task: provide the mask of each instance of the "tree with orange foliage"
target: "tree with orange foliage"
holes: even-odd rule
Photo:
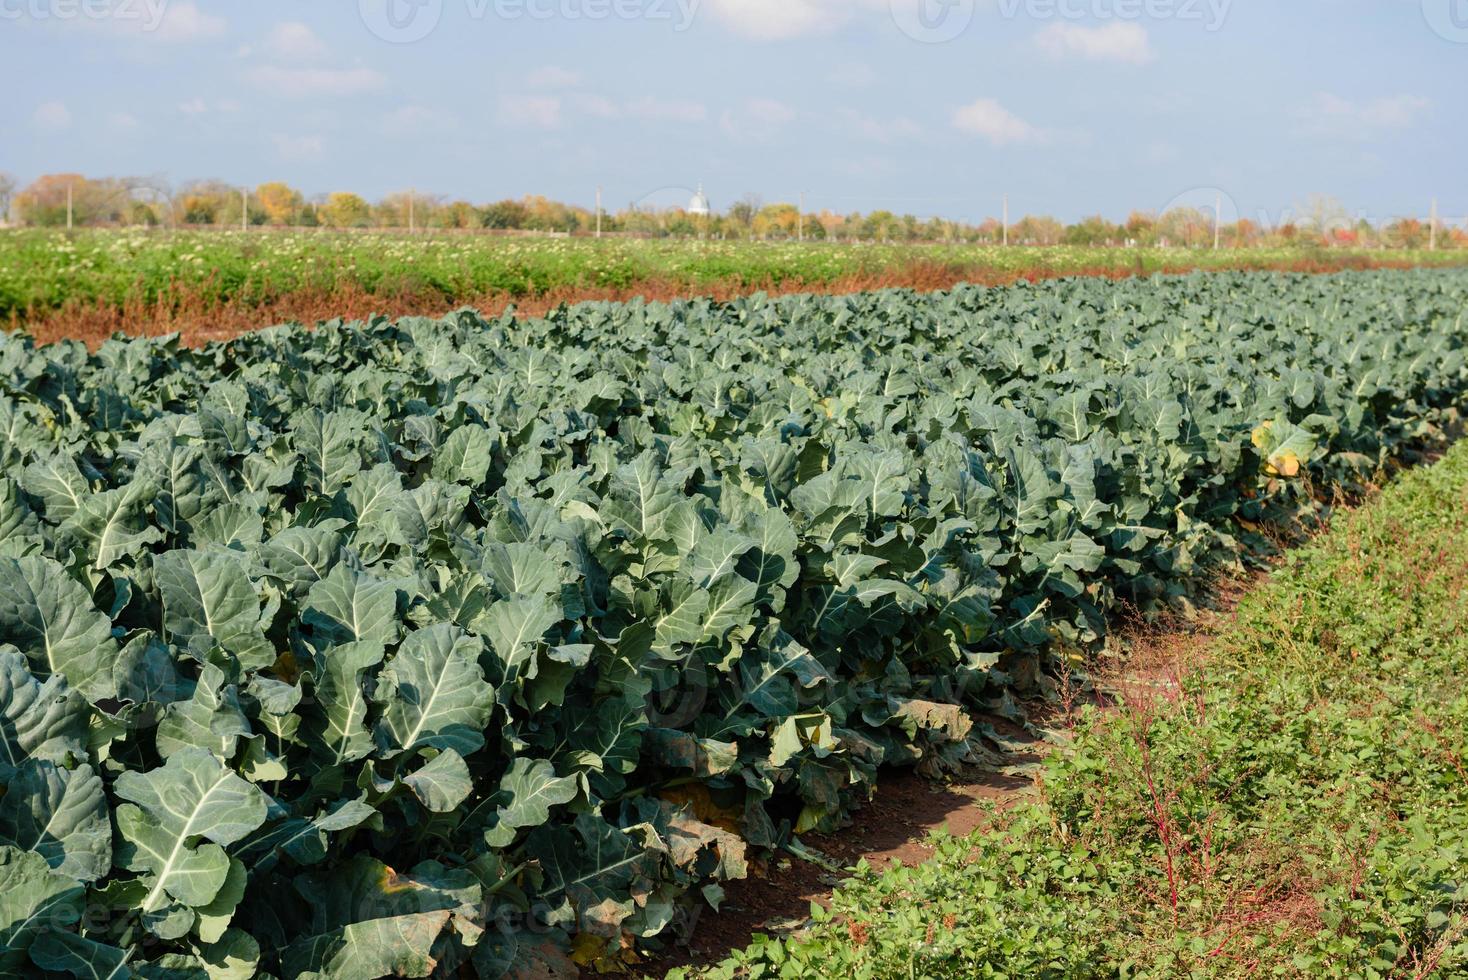
[[[93,181],[78,173],[44,174],[14,197],[13,205],[20,221],[26,224],[45,226],[64,226],[67,222],[69,192],[73,223],[78,226],[94,224],[121,223],[126,221],[131,211],[130,186],[128,182],[110,178]]]
[[[436,201],[429,217],[429,223],[435,227],[457,229],[468,229],[478,226],[480,222],[480,213],[470,201],[456,200],[440,205]]]
[[[265,213],[267,222],[272,225],[293,225],[298,223],[304,199],[301,193],[284,182],[276,182],[263,183],[256,188],[254,196],[259,206]]]
[[[1003,239],[1003,226],[1000,220],[992,217],[986,217],[976,230],[976,237],[978,241],[988,244],[997,244]]]
[[[1133,211],[1129,216],[1124,227],[1129,238],[1141,245],[1149,245],[1154,244],[1157,238],[1157,218],[1155,214],[1149,212]]]
[[[755,235],[762,238],[796,238],[801,217],[795,205],[786,203],[777,203],[765,206],[754,216],[752,228]]]
[[[1189,207],[1176,207],[1164,213],[1158,221],[1157,230],[1159,237],[1169,245],[1189,247],[1198,247],[1211,242],[1214,224],[1212,215],[1197,208]]]
[[[1348,212],[1342,203],[1329,195],[1313,194],[1299,209],[1301,227],[1309,229],[1320,243],[1330,244],[1338,242],[1337,232],[1343,229],[1350,229],[1353,223]]]
[[[1224,239],[1230,247],[1243,247],[1256,244],[1261,236],[1261,229],[1257,223],[1247,218],[1241,218],[1232,225],[1225,228]]]
[[[66,223],[68,189],[73,193],[73,214],[78,213],[75,199],[77,190],[86,184],[86,178],[80,174],[63,173],[42,175],[15,196],[14,207],[21,221],[27,224],[45,226],[60,226]]]
[[[186,225],[213,225],[224,221],[228,210],[239,195],[239,191],[220,181],[214,180],[193,181],[180,189],[176,198],[175,211]],[[236,207],[234,216],[238,221],[238,211]]]
[[[74,214],[81,215],[76,200],[78,190],[87,182],[81,174],[66,173],[43,175],[15,196],[15,208],[22,222],[27,224],[45,226],[59,226],[67,223],[68,189],[72,191],[73,198],[72,209]]]
[[[1059,244],[1064,236],[1065,226],[1053,217],[1046,215],[1027,215],[1011,228],[1010,242],[1017,244],[1047,246]]]
[[[541,195],[527,195],[520,202],[525,210],[524,228],[543,231],[573,232],[580,227],[586,227],[589,221],[594,224],[594,217],[586,210],[548,199]]]
[[[1429,234],[1427,224],[1415,218],[1400,218],[1385,227],[1384,236],[1388,244],[1393,247],[1408,249],[1424,248],[1428,244]]]

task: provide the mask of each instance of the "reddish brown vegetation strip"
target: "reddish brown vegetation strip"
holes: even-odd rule
[[[881,273],[856,275],[825,282],[790,281],[755,283],[733,280],[695,288],[672,280],[646,280],[622,287],[563,286],[531,297],[515,297],[499,291],[447,298],[436,292],[369,292],[353,282],[343,282],[328,290],[306,290],[257,302],[221,301],[180,288],[159,301],[72,303],[58,309],[11,316],[10,329],[26,329],[43,344],[65,339],[80,340],[94,347],[115,333],[137,336],[157,336],[178,332],[190,346],[229,339],[251,330],[279,323],[315,324],[335,319],[358,320],[373,316],[436,316],[468,306],[496,316],[512,305],[523,315],[542,315],[561,305],[585,301],[672,300],[696,295],[723,301],[760,291],[775,295],[802,293],[840,294],[887,288],[945,290],[961,283],[995,286],[1077,276],[1125,279],[1144,270],[1108,266],[1073,269],[1035,268],[1017,272],[933,263],[916,263]],[[1328,273],[1349,270],[1411,267],[1409,263],[1351,258],[1273,263],[1246,260],[1209,269]],[[1165,275],[1195,272],[1198,266],[1182,263],[1160,269]]]

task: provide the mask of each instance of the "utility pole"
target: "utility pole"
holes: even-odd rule
[[[1431,207],[1429,237],[1429,251],[1436,251],[1437,231],[1437,200],[1433,199]]]
[[[73,192],[74,182],[68,182],[67,189],[67,231],[73,230]]]
[[[248,190],[245,188],[241,188],[242,209],[241,228],[242,232],[248,231]]]
[[[1221,239],[1221,218],[1222,196],[1220,191],[1216,199],[1214,229],[1214,240],[1213,247],[1215,251],[1219,250]]]
[[[798,220],[798,241],[804,242],[804,222],[805,202],[806,192],[802,191],[799,195]]]
[[[1002,239],[1002,244],[1007,247],[1009,243],[1009,205],[1007,193],[1003,198]]]
[[[599,240],[602,236],[602,188],[599,184],[596,189],[596,202],[595,206],[596,214],[596,231],[595,235]]]

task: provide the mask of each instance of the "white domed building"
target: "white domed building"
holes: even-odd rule
[[[700,183],[686,210],[688,214],[700,217],[706,217],[712,214],[708,198],[705,194],[702,183]]]

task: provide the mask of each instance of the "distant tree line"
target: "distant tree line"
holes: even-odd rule
[[[269,182],[246,191],[215,180],[192,181],[175,188],[160,178],[92,178],[79,174],[48,174],[20,189],[12,177],[0,172],[0,220],[33,227],[104,227],[130,226],[200,228],[277,227],[351,229],[478,229],[534,233],[589,234],[599,227],[595,211],[534,195],[482,204],[408,192],[393,193],[374,203],[350,191],[309,196],[283,182]],[[826,210],[803,214],[793,203],[766,203],[748,194],[720,213],[701,215],[676,207],[635,206],[601,213],[600,229],[607,234],[722,239],[969,243],[982,244],[1121,246],[1125,245],[1203,247],[1214,243],[1213,215],[1197,208],[1177,207],[1162,213],[1135,211],[1121,224],[1096,215],[1068,225],[1045,215],[1026,215],[1005,228],[995,217],[976,224],[881,211],[842,214]],[[1366,247],[1422,248],[1435,238],[1427,221],[1405,217],[1381,224],[1351,217],[1344,207],[1330,198],[1316,197],[1272,227],[1244,218],[1219,227],[1220,243],[1226,247],[1314,244]],[[1439,225],[1435,240],[1440,247],[1468,247],[1468,233]]]

